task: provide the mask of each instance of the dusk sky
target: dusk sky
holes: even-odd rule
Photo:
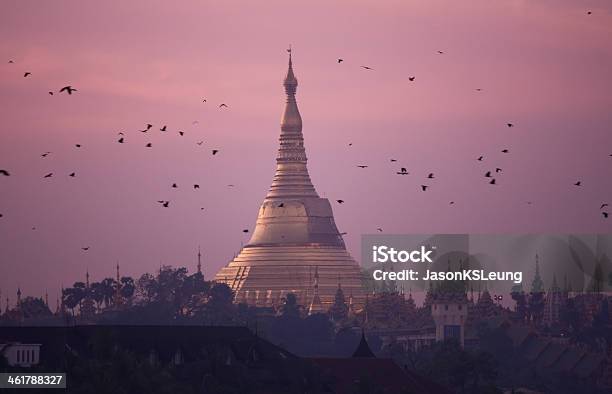
[[[280,118],[285,99],[282,84],[287,68],[287,47],[292,44],[295,73],[299,81],[297,95],[312,180],[321,197],[346,200],[343,205],[333,204],[336,222],[354,258],[359,258],[360,236],[382,227],[385,233],[457,233],[612,232],[612,218],[604,219],[599,205],[612,202],[612,1],[523,0],[321,1],[197,1],[165,2],[157,1],[53,2],[5,0],[0,6],[0,168],[11,173],[0,181],[0,290],[14,302],[17,285],[27,295],[42,296],[47,288],[53,304],[60,287],[84,279],[87,268],[95,281],[113,275],[118,260],[125,276],[155,271],[161,263],[195,269],[198,244],[203,250],[205,276],[211,278],[250,238],[242,230],[252,228],[274,173]],[[502,167],[492,186],[483,173]],[[68,84],[77,89],[71,96],[57,91]],[[147,134],[139,132],[147,123],[155,125]],[[157,200],[170,200],[170,206],[164,209]],[[119,132],[124,132],[125,144],[118,144]],[[395,175],[404,166],[411,175]]]

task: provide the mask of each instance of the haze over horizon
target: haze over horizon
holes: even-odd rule
[[[284,98],[282,82],[287,69],[287,47],[291,43],[310,175],[319,195],[332,201],[335,219],[353,257],[359,259],[360,235],[383,229],[385,233],[611,233],[612,219],[603,219],[599,205],[612,202],[612,75],[612,4],[605,1],[469,1],[428,1],[334,2],[300,2],[288,7],[284,2],[185,2],[178,4],[151,1],[88,3],[69,1],[58,5],[31,1],[5,1],[0,7],[0,119],[0,168],[11,173],[0,181],[0,289],[13,300],[18,285],[25,295],[41,296],[47,288],[52,301],[60,287],[83,279],[87,268],[95,281],[113,275],[117,260],[124,276],[156,271],[161,263],[195,269],[198,244],[203,250],[205,276],[210,279],[248,240],[261,203],[272,181]],[[489,184],[483,173],[501,167],[496,186]],[[71,96],[57,91],[66,84],[78,89]],[[148,133],[139,132],[148,122],[154,125]],[[118,144],[119,132],[124,132],[125,144]],[[403,166],[411,175],[396,175]],[[157,200],[172,201],[166,209]]]

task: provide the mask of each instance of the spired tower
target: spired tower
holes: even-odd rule
[[[311,181],[307,168],[307,161],[302,130],[302,121],[295,98],[298,82],[293,72],[291,54],[289,49],[289,64],[284,86],[287,98],[282,118],[276,171],[270,188],[260,208],[255,228],[250,240],[233,260],[216,274],[215,281],[226,283],[235,293],[235,302],[245,302],[250,305],[265,306],[279,305],[283,296],[291,291],[296,295],[300,304],[307,307],[312,303],[313,285],[311,273],[314,267],[318,274],[317,283],[319,300],[326,311],[333,304],[338,278],[342,280],[343,287],[353,295],[355,305],[362,306],[366,296],[362,287],[360,267],[347,251],[343,240],[335,224],[330,203],[327,199],[319,197]]]

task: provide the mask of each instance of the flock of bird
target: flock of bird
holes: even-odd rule
[[[498,179],[503,172],[502,168],[498,167],[483,170],[483,179],[490,185],[498,185]],[[431,188],[431,180],[435,179],[434,173],[430,172],[424,178],[425,181],[420,185],[420,191],[425,192]],[[66,85],[58,90],[58,94],[65,93],[70,96],[79,91],[71,85]],[[609,216],[609,212],[605,209],[610,205],[604,202],[600,207],[601,214],[606,220]],[[402,167],[394,173],[399,176],[407,176],[411,174],[406,167]],[[153,131],[154,124],[147,123],[143,129],[138,131],[141,133],[149,133]],[[117,143],[122,144],[127,143],[126,137],[124,132],[119,132],[118,135]],[[157,203],[164,208],[169,208],[171,201],[167,200],[157,200]],[[8,169],[0,169],[0,176],[12,176]],[[374,67],[362,65],[360,67],[368,72],[375,71]],[[230,108],[226,103],[220,103],[217,107],[221,110]],[[169,131],[167,124],[158,129],[163,133],[168,133]],[[32,78],[32,72],[28,71],[23,73],[23,78]],[[41,154],[42,159],[48,157],[52,152],[47,151]],[[45,178],[50,178],[54,176],[54,172],[49,172],[42,177]],[[509,122],[504,125],[508,128],[514,128],[516,124]],[[216,155],[221,151],[218,149],[211,149],[212,156]],[[360,164],[356,166],[361,169],[365,169],[369,167],[367,164]],[[416,76],[408,76],[408,82],[415,82]],[[486,156],[482,155],[475,160],[482,163]],[[582,181],[578,180],[573,185],[577,187],[582,186]],[[344,58],[337,58],[337,64],[345,63]],[[500,151],[504,154],[509,154],[509,149],[505,148]],[[178,135],[182,137],[186,135],[184,131],[177,131]],[[145,145],[146,148],[152,148],[152,143],[148,141]],[[200,184],[192,184],[193,189],[200,189]],[[341,205],[346,201],[337,198],[336,202]],[[76,172],[72,172],[67,176],[72,177],[76,177]],[[171,188],[178,188],[178,184],[172,183]],[[87,251],[90,247],[81,247],[82,251]],[[444,51],[438,50],[436,54],[443,55]],[[75,144],[75,148],[81,148],[82,144]],[[199,141],[195,143],[200,146],[205,142]],[[482,92],[483,88],[476,88],[475,91]],[[378,227],[376,231],[383,232],[382,228]],[[54,95],[54,91],[49,91],[48,95]],[[203,97],[202,102],[207,103],[207,99]],[[391,162],[397,162],[397,159],[391,158]],[[453,201],[449,201],[450,206],[456,203]],[[14,64],[14,60],[9,60],[9,64]],[[197,125],[199,121],[194,121],[192,125]],[[244,229],[243,232],[248,233],[249,229]],[[353,146],[353,143],[348,143],[349,147]],[[591,10],[586,13],[591,16]],[[0,219],[4,215],[0,213]],[[33,231],[37,227],[32,227]],[[202,206],[201,210],[205,210]],[[227,185],[231,187],[234,185]]]

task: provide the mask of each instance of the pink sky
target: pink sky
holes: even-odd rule
[[[607,1],[362,1],[168,2],[148,1],[66,2],[56,3],[18,0],[0,4],[0,166],[13,174],[0,180],[0,290],[12,298],[18,284],[26,294],[41,295],[47,288],[53,300],[59,287],[82,279],[87,268],[95,280],[111,275],[118,259],[124,274],[135,275],[156,269],[160,263],[194,267],[198,244],[204,251],[206,276],[211,277],[248,239],[241,229],[253,227],[260,204],[272,179],[283,97],[282,80],[286,71],[286,47],[292,43],[311,176],[319,194],[332,200],[343,199],[347,203],[333,206],[337,224],[353,256],[358,258],[360,235],[382,227],[388,233],[476,232],[611,232],[612,220],[601,217],[599,204],[612,201],[612,8]],[[483,173],[498,166],[504,168],[496,186],[487,185]],[[69,84],[79,89],[73,96],[46,94]],[[138,133],[147,122],[156,125],[149,134]],[[406,167],[412,175],[396,177],[398,167]],[[156,200],[171,200],[171,207],[163,210]],[[119,130],[125,132],[126,144],[117,144]],[[230,106],[226,111],[216,108],[222,101]],[[420,184],[430,184],[428,192],[420,192]],[[158,130],[165,123],[170,131],[166,135]],[[191,188],[193,182],[203,185],[198,192]],[[56,173],[52,179],[41,178],[50,171]],[[436,180],[423,179],[434,171]],[[211,149],[221,150],[212,158]]]

